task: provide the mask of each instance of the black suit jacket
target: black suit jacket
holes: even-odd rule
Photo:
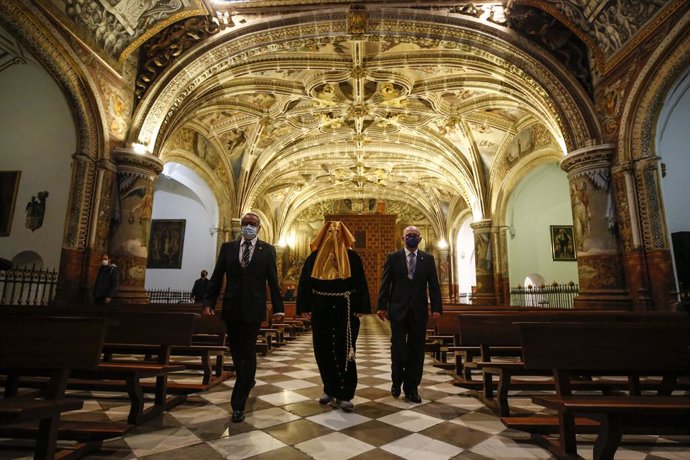
[[[431,311],[440,313],[442,309],[440,288],[434,259],[431,254],[418,250],[414,279],[409,280],[408,276],[407,261],[404,249],[388,254],[385,262],[378,302],[377,310],[388,310],[388,316],[391,321],[403,321],[410,311],[417,320],[427,323],[429,300],[431,304]]]
[[[228,321],[242,321],[250,323],[260,322],[266,320],[266,283],[269,286],[273,308],[273,314],[284,312],[278,279],[276,264],[276,252],[273,246],[261,240],[257,240],[251,260],[247,267],[243,270],[239,259],[240,239],[222,244],[203,305],[214,308],[223,283],[223,274],[227,280],[223,300],[222,318]]]

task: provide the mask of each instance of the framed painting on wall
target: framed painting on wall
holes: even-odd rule
[[[574,234],[572,225],[568,226],[558,225],[551,225],[550,229],[552,252],[553,261],[572,261],[576,260]]]
[[[183,251],[186,220],[162,219],[155,219],[151,221],[151,228],[148,249],[148,255],[147,268],[170,269],[180,269],[182,264],[182,257]]]
[[[17,196],[18,188],[21,172],[19,171],[0,171],[0,236],[10,236],[12,222]]]

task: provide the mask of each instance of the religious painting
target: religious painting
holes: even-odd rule
[[[19,171],[0,171],[0,236],[9,236],[14,212],[21,172]]]
[[[575,251],[575,243],[574,239],[573,226],[560,226],[552,225],[550,228],[552,251],[552,256],[554,261],[572,261],[576,260]]]
[[[168,269],[180,269],[182,264],[182,257],[183,251],[186,220],[160,219],[153,219],[151,223],[150,240],[149,240],[147,268]]]

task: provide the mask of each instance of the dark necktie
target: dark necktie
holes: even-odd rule
[[[247,241],[245,241],[243,245],[243,251],[242,258],[241,262],[242,268],[246,268],[250,261],[251,251],[251,242]]]
[[[409,279],[413,279],[415,271],[416,265],[416,253],[411,251],[408,257],[408,277]]]

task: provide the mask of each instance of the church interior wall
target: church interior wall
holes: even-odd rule
[[[194,280],[198,278],[200,271],[204,269],[212,273],[216,255],[216,231],[218,219],[217,205],[210,189],[193,171],[181,165],[167,163],[163,173],[158,179],[155,186],[152,219],[185,219],[184,242],[182,252],[182,263],[180,269],[147,269],[145,288],[150,289],[191,290]]]
[[[30,250],[39,254],[45,268],[57,268],[59,264],[70,190],[71,174],[71,156],[76,150],[76,128],[66,98],[56,82],[40,65],[29,59],[25,64],[13,65],[0,72],[0,141],[3,150],[0,156],[0,171],[21,171],[10,235],[0,238],[0,257],[11,259],[20,252]],[[45,212],[42,225],[33,231],[25,226],[27,218],[26,208],[34,196],[38,200],[38,192],[48,192],[45,202]]]
[[[572,216],[567,177],[555,162],[539,166],[526,175],[513,192],[508,203],[506,222],[509,226],[508,249],[509,276],[511,286],[522,285],[525,278],[531,274],[538,273],[545,277],[547,283],[565,283],[578,281],[577,261],[554,261],[552,255],[550,232],[550,225],[572,225]]]

